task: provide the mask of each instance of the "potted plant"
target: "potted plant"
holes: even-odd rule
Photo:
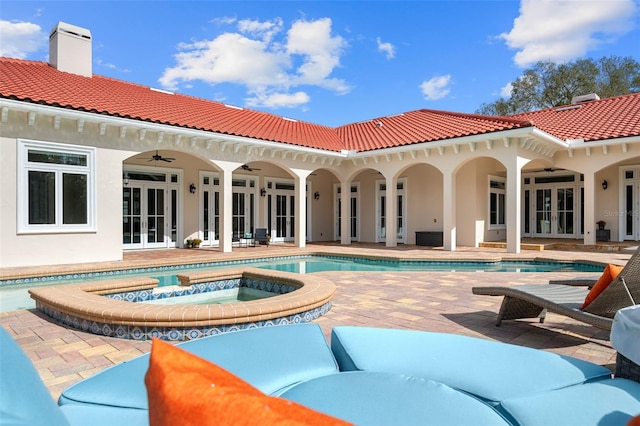
[[[186,242],[186,248],[193,248],[193,240],[191,239],[187,239]]]
[[[203,240],[196,238],[192,240],[192,244],[194,248],[199,248],[199,247]]]
[[[604,230],[605,228],[606,222],[604,220],[600,220],[596,222],[597,225],[599,230]]]

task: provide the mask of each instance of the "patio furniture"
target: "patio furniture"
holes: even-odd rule
[[[589,291],[589,287],[561,284],[531,284],[512,286],[487,286],[473,287],[472,292],[477,295],[504,296],[497,320],[496,325],[500,327],[502,320],[530,318],[539,318],[542,323],[548,311],[569,317],[602,329],[610,330],[616,313],[620,309],[640,303],[640,250],[636,251],[616,278],[590,303],[584,309],[582,306]]]
[[[248,232],[250,233],[244,233],[244,235],[240,237],[239,238],[239,246],[242,247],[255,247],[255,240],[252,233]]]
[[[157,407],[157,396],[163,397],[162,390],[144,383],[151,364],[164,364],[170,376],[179,381],[207,371],[202,369],[222,367],[229,373],[223,381],[216,382],[218,387],[238,386],[224,398],[231,403],[241,404],[247,385],[239,385],[237,377],[264,394],[290,400],[329,415],[360,425],[386,424],[513,425],[536,424],[578,424],[582,426],[625,423],[640,412],[640,383],[623,378],[611,378],[608,368],[568,356],[473,337],[409,330],[343,326],[332,329],[330,348],[318,324],[297,324],[256,328],[224,333],[177,344],[179,348],[200,358],[196,367],[194,358],[173,366],[160,357],[153,360],[146,354],[106,369],[67,388],[62,394],[57,407],[33,366],[14,340],[0,326],[0,372],[0,423],[39,425],[149,425],[149,408]],[[213,409],[194,396],[195,388],[182,392],[168,388],[173,403],[192,417],[201,415],[199,424],[224,424],[230,413],[237,419],[239,410]],[[190,409],[196,403],[205,408],[202,412]],[[246,417],[247,425],[256,419]]]
[[[269,236],[266,228],[256,228],[254,238],[255,243],[269,245]]]
[[[630,379],[640,382],[640,305],[636,305],[619,310],[615,315],[611,331],[610,338],[611,345],[617,352],[615,376]]]

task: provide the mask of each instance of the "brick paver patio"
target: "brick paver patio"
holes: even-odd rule
[[[330,312],[318,320],[328,339],[331,328],[338,325],[370,326],[421,330],[461,334],[521,345],[573,356],[613,368],[616,352],[609,346],[609,332],[550,313],[542,325],[535,320],[507,321],[500,327],[494,326],[501,298],[473,295],[470,288],[476,285],[509,285],[523,283],[546,283],[550,280],[583,277],[598,277],[592,273],[566,273],[406,272],[341,272],[320,273],[336,284],[338,289]],[[18,342],[34,363],[45,383],[55,398],[68,386],[105,368],[149,351],[151,343],[98,336],[60,326],[35,310],[0,313],[0,323]],[[455,253],[407,246],[389,250],[380,245],[311,245],[305,249],[275,246],[236,250],[232,253],[219,253],[213,250],[179,250],[126,253],[124,262],[116,262],[118,266],[183,261],[187,259],[227,259],[241,257],[260,257],[322,250],[345,254],[359,253],[412,258],[472,259],[479,258],[525,258],[575,259],[624,264],[631,255],[630,251],[546,250],[542,252],[524,251],[518,255],[507,254],[503,249],[471,249],[459,248]],[[0,269],[0,276],[16,273],[15,269]]]

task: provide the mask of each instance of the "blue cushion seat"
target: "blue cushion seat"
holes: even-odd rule
[[[338,367],[320,327],[315,323],[256,328],[221,334],[181,343],[177,346],[228,370],[267,394],[272,394],[300,381],[337,372]],[[148,403],[144,377],[149,365],[149,353],[104,370],[89,378],[79,382],[64,390],[59,400],[59,404],[82,403],[141,409],[147,409]]]
[[[443,384],[429,380],[391,373],[355,371],[324,376],[297,384],[279,396],[358,425],[465,425],[508,425],[507,421],[491,407],[475,398]]]
[[[477,396],[492,404],[496,404],[505,399],[561,388],[598,379],[609,378],[612,374],[607,368],[575,358],[529,348],[460,335],[407,330],[344,326],[332,329],[331,348],[342,371],[363,370],[397,373],[434,380]]]
[[[640,383],[622,378],[614,378],[584,384],[503,401],[501,405],[504,412],[517,419],[520,424],[534,426],[562,425],[573,426],[626,425],[630,418],[640,414]]]
[[[6,332],[4,328],[0,327],[0,425],[24,425],[69,426],[69,422],[60,410],[43,382],[34,366],[15,340]]]

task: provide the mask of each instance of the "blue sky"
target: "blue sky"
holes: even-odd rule
[[[508,85],[537,61],[546,59],[559,63],[587,57],[629,56],[640,62],[640,0],[417,1],[0,1],[0,56],[48,61],[48,35],[59,20],[91,30],[93,41],[93,70],[96,74],[329,126],[336,126],[422,108],[471,113],[502,96],[508,96]]]

